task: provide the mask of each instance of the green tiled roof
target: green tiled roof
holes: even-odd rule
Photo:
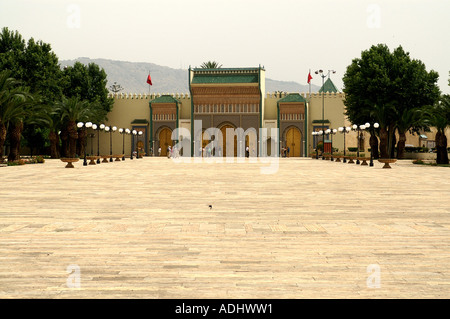
[[[192,84],[215,84],[236,83],[258,83],[258,75],[208,75],[195,75],[192,81]]]
[[[173,103],[180,104],[181,102],[172,96],[170,95],[163,95],[159,97],[151,101],[150,100],[150,104],[155,103]]]
[[[130,123],[133,124],[145,124],[149,123],[148,120],[144,119],[135,119]]]
[[[278,103],[293,102],[302,102],[306,103],[306,99],[298,93],[291,93],[286,96],[278,101]]]
[[[313,124],[322,123],[329,123],[331,122],[327,119],[322,120],[324,121],[320,120],[313,120],[312,122]]]
[[[221,68],[217,69],[194,69],[194,75],[192,80],[192,84],[215,84],[238,83],[258,83],[259,79],[259,68]]]
[[[325,93],[330,92],[335,93],[339,92],[339,91],[329,77],[324,83],[323,87],[320,88],[319,93],[322,93],[324,91]]]

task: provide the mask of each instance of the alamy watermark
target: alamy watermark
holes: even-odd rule
[[[66,24],[69,29],[77,29],[81,28],[81,9],[79,5],[77,4],[69,4],[66,8],[68,15],[66,20]]]
[[[81,271],[79,266],[75,264],[70,264],[66,269],[66,270],[69,275],[66,281],[66,283],[68,288],[81,288]]]
[[[176,155],[171,158],[176,162],[181,162],[186,163],[206,161],[212,163],[244,163],[246,160],[252,163],[270,164],[259,169],[262,174],[273,174],[277,172],[279,167],[279,163],[278,152],[280,145],[278,128],[259,128],[259,141],[256,128],[249,128],[245,130],[241,128],[226,128],[224,137],[221,129],[213,127],[203,130],[202,124],[202,120],[194,120],[194,135],[191,143],[192,134],[187,128],[177,128],[172,132],[171,139],[178,142],[173,147]],[[208,142],[208,145],[203,145],[204,140]],[[268,155],[269,148],[271,154]]]
[[[368,265],[366,270],[369,275],[367,278],[366,283],[368,288],[380,288],[381,286],[381,267],[377,264],[371,264],[369,265]]]
[[[381,28],[381,9],[379,5],[377,4],[371,4],[367,7],[366,11],[368,15],[366,22],[368,28],[371,29],[377,29]]]

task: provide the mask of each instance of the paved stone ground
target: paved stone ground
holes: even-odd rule
[[[84,167],[79,161],[73,169],[66,169],[60,160],[47,160],[45,164],[0,168],[0,298],[328,298],[450,298],[450,172],[448,168],[417,166],[408,161],[397,162],[390,171],[382,168],[377,161],[374,168],[355,165],[308,159],[280,159],[278,171],[273,174],[262,174],[260,168],[269,165],[261,162],[251,163],[248,159],[243,163],[176,163],[166,158],[145,158]],[[73,288],[72,278],[71,265],[79,268],[80,288]]]

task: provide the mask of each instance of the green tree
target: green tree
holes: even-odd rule
[[[85,65],[79,62],[75,62],[73,66],[66,67],[63,72],[64,76],[64,86],[63,93],[67,98],[76,97],[80,100],[84,100],[95,104],[91,104],[91,108],[99,108],[94,111],[96,117],[92,121],[99,122],[105,120],[108,113],[112,110],[113,104],[113,98],[108,97],[109,93],[107,87],[107,76],[105,71],[96,64],[92,63]]]
[[[23,125],[32,125],[33,127],[25,128],[27,143],[31,144],[33,139],[37,137],[36,133],[40,131],[47,134],[50,141],[52,157],[58,157],[57,149],[60,143],[60,137],[57,133],[60,129],[63,137],[67,135],[67,123],[62,123],[61,104],[66,104],[71,98],[75,98],[83,105],[89,108],[92,117],[91,121],[100,122],[106,119],[107,114],[111,111],[113,104],[113,99],[108,97],[106,74],[99,66],[93,63],[86,66],[78,62],[72,67],[67,67],[63,71],[59,65],[57,56],[52,52],[50,44],[36,41],[32,38],[26,43],[22,37],[17,31],[13,32],[7,28],[3,28],[0,34],[0,69],[10,69],[12,78],[22,81],[23,86],[29,87],[29,92],[39,97],[30,112],[22,126],[11,126],[15,133],[25,130]],[[47,113],[42,111],[44,105],[47,105]],[[67,137],[63,144],[68,141]]]
[[[446,128],[450,125],[450,95],[442,95],[439,101],[433,105],[426,108],[425,113],[425,118],[427,122],[430,127],[435,127],[437,130],[435,137],[437,155],[436,160],[436,164],[449,164],[449,161],[447,148],[448,142],[445,133]]]
[[[222,66],[222,65],[215,61],[208,61],[203,63],[202,63],[200,67],[202,68],[209,69],[221,68]]]
[[[20,34],[16,31],[14,32],[9,30],[9,29],[5,27],[1,29],[0,38],[0,70],[8,69],[12,72],[11,76],[18,80],[22,78],[23,72],[21,65],[21,61],[20,56],[24,54],[26,45],[24,40]]]
[[[21,133],[25,132],[26,143],[31,147],[38,141],[43,144],[42,138],[47,138],[48,129],[44,126],[44,122],[38,120],[38,117],[46,114],[41,112],[42,104],[53,104],[62,98],[62,72],[59,66],[57,55],[53,53],[50,45],[41,41],[36,41],[32,38],[26,43],[17,31],[13,32],[8,30],[8,28],[3,28],[0,34],[0,69],[7,69],[11,71],[11,76],[21,81],[22,85],[28,88],[28,91],[36,97],[31,109],[27,110],[27,115],[24,121],[12,123],[10,129],[14,134],[8,135],[15,140],[12,144],[19,145],[15,139],[21,140]],[[10,148],[14,153],[18,152],[18,148]],[[9,158],[17,158],[18,155],[13,154]]]
[[[439,96],[439,89],[437,85],[438,74],[433,71],[427,72],[423,63],[418,60],[412,60],[402,47],[398,47],[391,53],[386,45],[379,44],[361,53],[361,58],[355,58],[348,67],[343,79],[345,98],[346,114],[352,123],[378,122],[380,126],[379,133],[380,143],[379,148],[381,157],[390,157],[394,145],[396,129],[399,133],[400,147],[404,149],[405,133],[417,124],[405,120],[411,119],[412,109],[420,109],[426,105],[433,104]],[[371,148],[376,146],[372,137],[375,132],[371,132]]]
[[[82,100],[77,97],[66,98],[64,97],[60,103],[59,102],[55,108],[55,112],[60,115],[60,122],[62,123],[61,138],[63,141],[62,156],[71,158],[76,157],[77,153],[76,148],[79,136],[76,124],[81,121],[82,122],[92,121],[92,118],[98,117],[99,107],[93,103],[91,104],[86,100]],[[82,150],[78,155],[82,154]],[[85,138],[85,135],[80,138]]]
[[[20,145],[21,133],[23,129],[23,120],[30,115],[32,105],[34,105],[33,97],[32,97],[27,88],[20,87],[20,82],[11,77],[11,71],[5,70],[0,72],[0,155],[3,156],[4,150],[4,145],[8,130],[10,134],[10,153],[7,159],[13,161],[18,159]]]

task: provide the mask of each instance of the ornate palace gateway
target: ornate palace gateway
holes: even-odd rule
[[[314,152],[318,142],[324,141],[326,150],[332,147],[342,152],[344,148],[343,134],[319,136],[311,134],[317,131],[337,128],[350,125],[345,116],[344,96],[328,78],[318,93],[282,92],[266,93],[265,88],[265,70],[262,66],[250,68],[218,68],[214,69],[192,68],[188,69],[189,93],[163,94],[112,94],[115,102],[112,112],[108,114],[108,123],[115,126],[143,132],[142,136],[136,135],[125,137],[124,142],[118,135],[113,137],[113,152],[121,152],[124,143],[125,155],[130,155],[132,150],[143,149],[147,155],[165,156],[168,148],[182,141],[191,156],[272,156],[305,157]],[[370,143],[364,141],[370,134],[359,134],[352,131],[346,137],[346,148],[359,146],[367,152]],[[109,136],[100,132],[100,153],[109,153]],[[260,134],[272,129],[278,130],[276,141],[268,134]],[[420,143],[415,136],[409,136],[407,143],[416,145]],[[229,136],[225,133],[231,130],[234,134]],[[215,129],[220,130],[219,134],[213,134]],[[245,134],[236,134],[242,129]],[[223,141],[220,145],[218,138]]]

